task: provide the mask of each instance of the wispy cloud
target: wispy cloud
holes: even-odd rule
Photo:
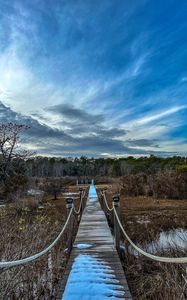
[[[185,62],[187,58],[187,48],[186,35],[187,31],[185,9],[181,9],[179,5],[174,5],[175,14],[168,10],[168,2],[130,1],[79,1],[48,1],[32,2],[16,0],[12,2],[0,0],[1,7],[0,18],[0,97],[5,107],[0,119],[25,121],[32,124],[32,133],[29,138],[28,145],[39,148],[39,153],[76,154],[83,152],[92,155],[102,155],[102,153],[113,153],[117,155],[132,154],[136,155],[154,152],[160,154],[168,153],[186,149],[186,97],[187,91]],[[42,133],[46,139],[42,141],[43,145],[39,145],[37,139],[39,134],[42,139]],[[171,145],[170,140],[178,141]],[[57,138],[62,137],[62,142]]]
[[[168,116],[176,113],[182,110],[186,110],[187,109],[187,105],[183,105],[179,106],[176,106],[168,109],[164,111],[157,112],[151,115],[145,116],[139,119],[135,120],[136,121],[132,123],[132,125],[139,126],[145,125],[150,123],[161,119]]]

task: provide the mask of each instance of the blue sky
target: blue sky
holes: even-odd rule
[[[0,121],[23,122],[30,125],[31,129],[23,141],[23,146],[35,150],[41,155],[90,156],[110,156],[147,155],[152,154],[165,156],[178,154],[187,155],[187,14],[187,2],[183,1],[105,0],[31,0],[0,0]]]

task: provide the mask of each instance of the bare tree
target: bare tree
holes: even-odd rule
[[[0,125],[0,181],[4,183],[5,184],[8,177],[10,177],[10,176],[13,171],[13,163],[14,161],[28,158],[32,153],[28,151],[24,150],[22,150],[19,143],[20,141],[20,135],[29,128],[29,126],[20,124],[7,123],[3,123],[1,124]]]

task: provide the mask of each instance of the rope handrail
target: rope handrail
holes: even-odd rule
[[[122,225],[118,215],[114,206],[113,205],[114,212],[119,225],[121,230],[126,238],[133,247],[136,250],[143,255],[153,260],[160,261],[158,262],[175,263],[181,263],[179,264],[187,263],[187,257],[178,257],[174,258],[157,256],[146,252],[134,244],[134,243],[130,238],[124,229]]]
[[[80,209],[76,210],[74,204],[73,207],[74,213],[78,215],[80,214],[82,205],[83,199],[85,195],[85,193],[84,191],[81,195],[81,199],[80,203],[79,208]]]
[[[1,261],[0,264],[0,268],[7,268],[20,265],[24,265],[33,261],[37,259],[45,254],[53,248],[55,244],[56,244],[63,234],[69,222],[71,216],[73,212],[73,208],[72,208],[64,225],[61,231],[53,242],[46,248],[40,252],[37,253],[33,255],[19,260],[11,261]]]
[[[104,191],[103,193],[101,193],[104,199],[106,207],[107,207],[108,211],[113,211],[114,207],[110,208],[108,204],[106,199],[106,195]]]
[[[143,255],[153,260],[160,261],[158,262],[175,263],[187,263],[187,257],[175,257],[177,258],[171,257],[163,257],[154,255],[146,252],[137,246],[130,238],[124,229],[122,225],[117,212],[114,205],[113,206],[112,208],[109,207],[107,202],[105,193],[102,193],[106,206],[109,211],[113,211],[114,210],[115,215],[121,230],[126,238],[134,249]]]

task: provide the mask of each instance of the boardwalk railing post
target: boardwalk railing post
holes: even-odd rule
[[[81,209],[82,209],[81,213],[83,213],[83,210],[85,206],[85,202],[86,198],[84,197],[84,201],[82,201],[82,204]],[[82,192],[84,196],[85,196],[85,191],[86,189],[84,187]]]
[[[120,229],[115,213],[114,214],[114,232],[115,242],[115,246],[117,250],[119,255],[120,255]],[[119,205],[120,199],[119,195],[114,195],[113,198],[113,204],[117,213],[118,217],[119,215]]]
[[[103,190],[101,188],[100,194],[100,198],[99,196],[101,207],[104,211],[104,205],[103,196],[104,198],[103,194]]]
[[[107,214],[107,209],[105,201],[103,201],[103,205],[105,214],[108,219]],[[103,197],[105,196],[106,197],[107,188],[106,186],[103,190],[103,192],[104,196]],[[103,199],[103,200],[104,200],[105,199]]]
[[[83,203],[81,203],[82,196],[83,192],[83,188],[79,188],[80,204],[81,202],[80,213],[80,217],[82,215],[83,207]]]
[[[73,228],[73,213],[70,218],[69,222],[67,226],[67,244],[68,252],[70,252],[72,248],[72,244]],[[67,216],[68,217],[70,213],[71,209],[73,206],[73,198],[66,198],[66,202]]]

